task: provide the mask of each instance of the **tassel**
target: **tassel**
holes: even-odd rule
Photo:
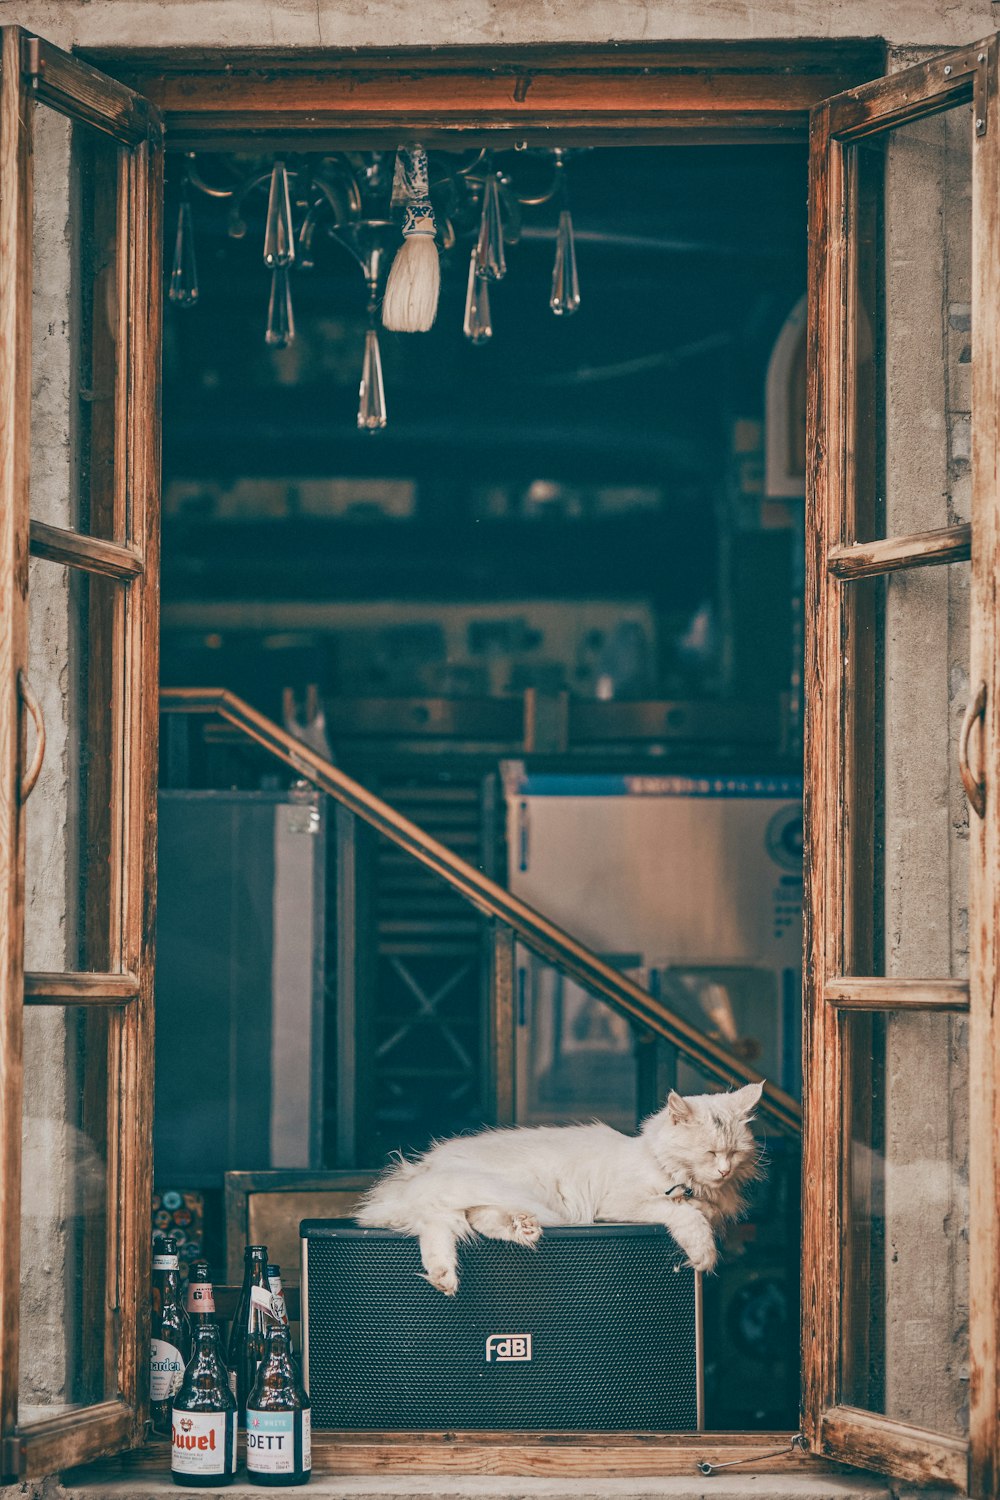
[[[437,225],[429,196],[427,156],[423,148],[417,145],[397,151],[393,190],[393,204],[404,203],[403,243],[394,259],[389,275],[382,307],[382,323],[388,330],[404,332],[426,332],[432,327],[437,313],[440,283],[440,266],[435,238]]]

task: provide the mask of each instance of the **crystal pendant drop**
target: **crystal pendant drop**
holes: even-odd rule
[[[190,203],[185,189],[179,205],[174,252],[168,293],[170,301],[180,306],[191,306],[197,302],[199,294],[193,225]]]
[[[570,210],[564,207],[560,212],[556,241],[556,250],[551,287],[550,308],[555,315],[570,315],[578,309],[580,304],[580,295],[575,253],[573,226]]]
[[[291,344],[295,336],[295,327],[288,268],[279,264],[273,268],[265,341],[269,347],[284,348]]]
[[[265,233],[264,252],[264,263],[268,268],[291,265],[295,258],[294,230],[292,216],[289,179],[284,162],[279,160],[274,163],[271,176]]]
[[[363,364],[359,393],[359,402],[357,422],[359,429],[373,432],[385,428],[387,420],[379,341],[376,329],[371,326],[366,332]]]
[[[496,281],[502,279],[506,271],[502,216],[498,180],[495,174],[490,174],[484,181],[482,212],[479,236],[476,248],[476,261],[479,276]]]
[[[477,252],[474,247],[471,255],[463,329],[466,337],[473,345],[479,345],[488,341],[492,336],[492,327],[489,296],[489,282],[478,274],[477,263]]]

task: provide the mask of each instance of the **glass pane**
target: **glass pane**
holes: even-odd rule
[[[119,380],[116,219],[118,146],[108,137],[40,105],[34,105],[34,182],[31,453],[31,517],[42,522],[124,541],[124,515],[115,516],[114,474],[116,389]]]
[[[107,1239],[107,1059],[108,1013],[85,1007],[49,1008],[28,1007],[24,1019],[24,1087],[19,1408],[21,1426],[114,1395],[106,1375]]]
[[[847,937],[846,972],[902,978],[966,978],[968,973],[968,808],[958,769],[958,736],[969,693],[969,563],[898,572],[846,586],[855,650],[855,743],[849,761],[854,782],[851,828],[854,856],[844,897],[846,911],[850,911],[852,882],[857,895]]]
[[[966,104],[938,115],[911,122],[847,148],[855,217],[853,255],[855,402],[853,438],[856,464],[855,525],[852,539],[866,540],[947,526],[970,519],[971,299],[971,195],[972,107]]]
[[[968,1428],[968,1023],[965,1017],[931,1013],[852,1015],[845,1019],[845,1085],[849,1127],[844,1268],[842,1291],[844,1402],[949,1435],[964,1435]]]
[[[635,1034],[631,1025],[611,1007],[519,944],[517,948],[516,983],[517,1058],[516,1109],[518,1125],[564,1124],[594,1117],[628,1133],[635,1130],[639,1113]],[[641,983],[645,982],[644,971],[626,963],[616,966]]]
[[[26,808],[26,877],[25,968],[30,971],[103,970],[118,967],[118,947],[113,927],[118,898],[113,888],[119,775],[114,761],[116,688],[121,675],[120,628],[123,587],[112,581],[45,561],[33,560],[29,572],[29,675],[45,719],[47,742],[42,773]]]

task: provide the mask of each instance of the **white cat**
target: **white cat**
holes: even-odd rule
[[[389,1228],[419,1237],[421,1258],[428,1282],[447,1296],[458,1292],[457,1242],[477,1233],[534,1249],[546,1226],[620,1222],[660,1223],[667,1227],[697,1271],[711,1271],[717,1260],[715,1230],[743,1209],[742,1185],[760,1175],[760,1155],[750,1128],[751,1113],[761,1097],[762,1085],[754,1082],[735,1092],[683,1097],[672,1091],[663,1109],[645,1121],[638,1136],[628,1137],[604,1124],[495,1130],[441,1142],[415,1161],[401,1159],[379,1178],[363,1199],[356,1218],[361,1225]]]

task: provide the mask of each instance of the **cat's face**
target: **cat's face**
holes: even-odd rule
[[[658,1158],[673,1163],[692,1190],[720,1188],[724,1183],[745,1181],[756,1173],[758,1149],[750,1127],[752,1113],[761,1096],[762,1084],[751,1084],[735,1092],[683,1097],[671,1091],[664,1109],[646,1125]]]

